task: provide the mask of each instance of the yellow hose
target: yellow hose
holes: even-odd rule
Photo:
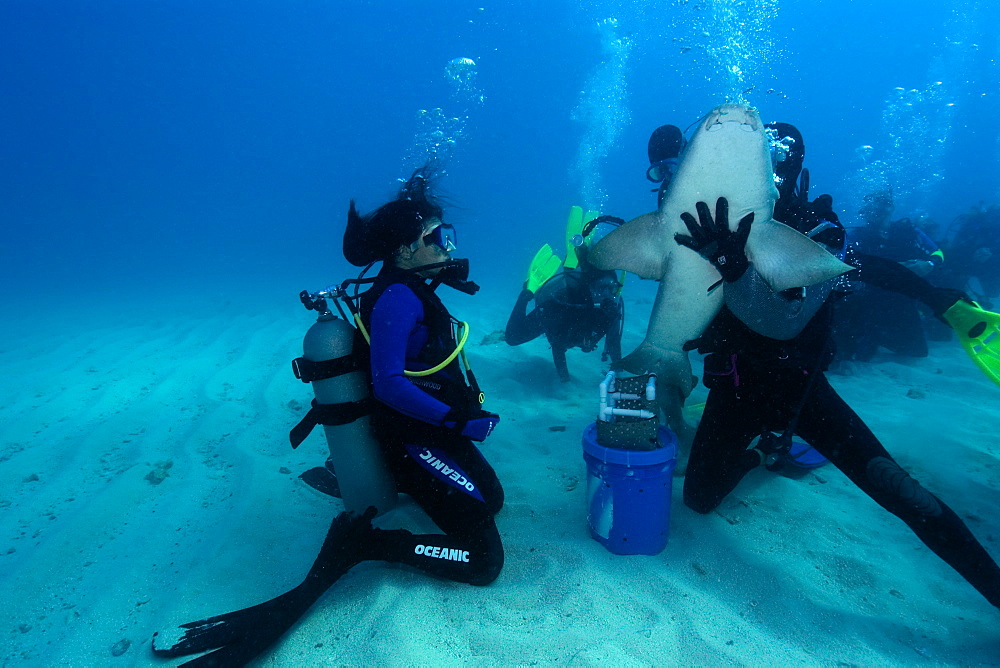
[[[431,375],[443,369],[455,359],[463,350],[469,335],[469,324],[463,321],[458,323],[462,331],[461,337],[454,351],[443,361],[439,364],[429,369],[417,371],[404,370],[404,374],[411,377],[421,377]],[[359,314],[355,313],[354,318],[358,327],[369,346],[371,345],[369,333],[363,324]],[[466,366],[468,369],[468,364],[466,360]]]

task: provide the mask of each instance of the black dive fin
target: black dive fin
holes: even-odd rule
[[[181,665],[202,667],[213,666],[243,666],[277,641],[305,612],[323,592],[309,592],[301,585],[289,592],[264,603],[242,610],[182,625],[177,631],[184,631],[178,639],[175,632],[154,635],[152,648],[155,655],[169,658],[216,650]]]
[[[318,556],[303,582],[292,590],[266,602],[241,610],[185,624],[172,631],[153,634],[152,652],[157,656],[169,658],[216,650],[181,665],[190,667],[205,668],[212,666],[234,667],[243,666],[270,647],[305,614],[335,581],[352,567],[366,558],[364,554],[374,532],[371,522],[377,511],[372,506],[361,515],[346,511],[334,518]]]

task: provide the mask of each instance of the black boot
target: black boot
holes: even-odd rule
[[[371,506],[361,515],[351,512],[344,512],[334,518],[320,551],[302,585],[309,587],[322,587],[323,592],[352,567],[363,561],[376,557],[378,553],[375,543],[378,531],[372,527],[371,521],[377,513],[375,506]]]

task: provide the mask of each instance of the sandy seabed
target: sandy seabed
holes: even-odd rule
[[[570,352],[571,384],[559,384],[542,340],[513,349],[485,337],[503,326],[511,300],[444,296],[447,304],[476,327],[468,350],[492,408],[504,418],[483,449],[505,486],[507,503],[497,520],[506,546],[506,566],[495,584],[479,588],[437,580],[402,567],[368,562],[347,573],[257,665],[419,665],[1000,665],[1000,612],[830,465],[793,480],[762,470],[753,471],[713,514],[698,515],[681,504],[681,478],[675,478],[670,543],[659,556],[614,556],[589,537],[585,515],[586,479],[579,436],[593,418],[602,366],[597,355]],[[341,502],[308,489],[296,476],[326,459],[326,444],[319,429],[295,452],[288,445],[287,432],[304,414],[312,394],[289,370],[313,317],[290,296],[244,300],[178,295],[147,304],[95,299],[56,310],[13,304],[1,316],[5,333],[0,352],[0,567],[2,666],[175,666],[150,654],[152,632],[268,600],[297,584],[308,569]],[[984,377],[954,342],[933,344],[929,360],[907,360],[887,355],[831,381],[902,465],[955,510],[994,556],[1000,558],[1000,390]],[[630,315],[650,308],[646,291],[631,298],[626,348],[639,342],[644,324]],[[419,513],[406,506],[384,518],[384,524],[419,525]]]

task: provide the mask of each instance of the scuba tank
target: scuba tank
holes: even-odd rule
[[[339,318],[327,308],[326,296],[339,297],[339,291],[335,288],[312,295],[305,291],[299,294],[305,308],[319,312],[317,321],[308,330],[303,341],[303,356],[292,361],[294,375],[304,382],[312,384],[315,395],[312,407],[305,417],[290,433],[291,447],[296,448],[318,423],[323,425],[329,450],[328,466],[332,466],[346,510],[362,513],[370,506],[375,506],[380,514],[392,509],[398,500],[395,483],[387,468],[378,442],[371,433],[370,414],[373,401],[370,391],[367,355],[355,349],[356,329],[344,318]]]
[[[398,497],[394,481],[385,464],[380,445],[371,430],[370,416],[375,399],[371,396],[367,336],[356,304],[360,286],[374,283],[377,279],[363,277],[374,262],[364,269],[359,277],[315,293],[300,292],[300,300],[305,308],[319,313],[317,321],[308,331],[303,341],[303,356],[292,361],[293,373],[304,382],[313,384],[315,398],[308,413],[289,433],[291,445],[296,449],[317,424],[324,426],[330,454],[327,465],[332,470],[346,509],[362,513],[370,506],[375,506],[381,514],[394,507]],[[480,286],[468,280],[469,260],[452,260],[422,267],[418,269],[441,268],[431,286],[442,283],[468,294],[475,294]],[[460,355],[469,382],[480,404],[484,399],[464,354],[464,344],[468,337],[468,325],[462,322],[463,336],[455,351],[436,367],[422,371],[403,371],[408,376],[424,376],[436,372]],[[328,306],[327,299],[332,299],[341,317],[334,315]],[[348,286],[355,286],[354,295],[348,295]]]

